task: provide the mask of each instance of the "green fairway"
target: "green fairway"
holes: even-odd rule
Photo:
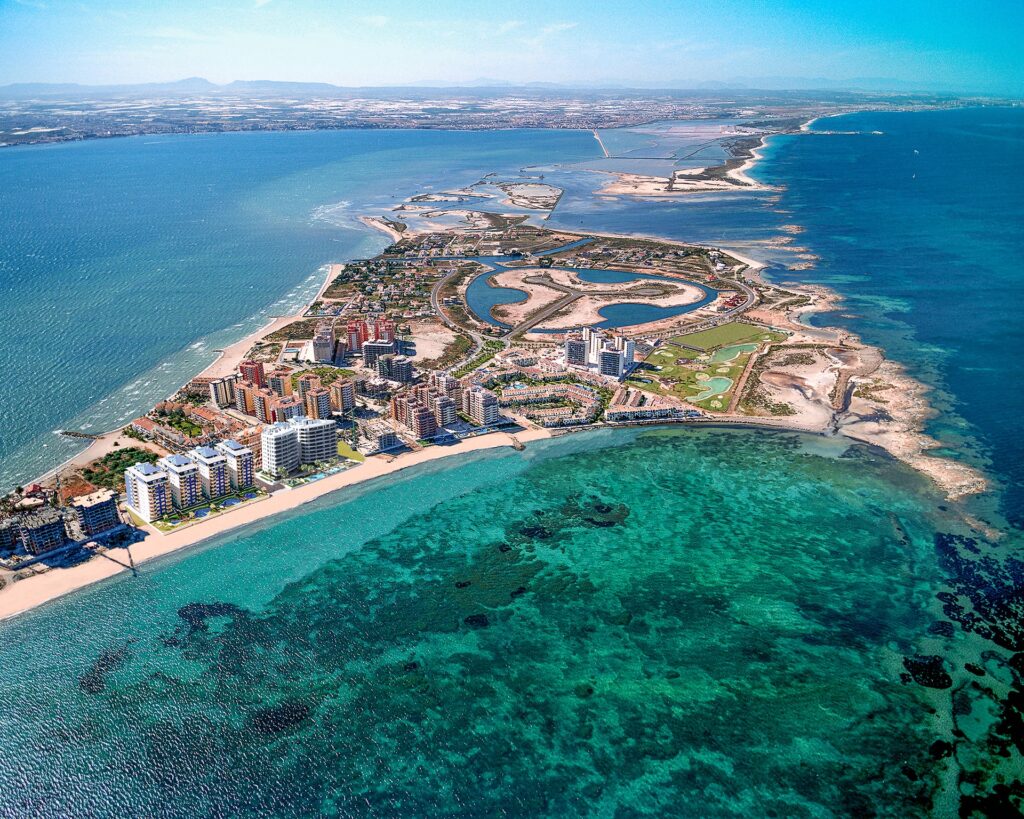
[[[723,411],[728,407],[735,386],[743,372],[751,354],[756,348],[756,344],[738,345],[730,350],[730,354],[726,361],[717,360],[715,355],[702,354],[668,343],[652,352],[641,366],[628,378],[626,383],[636,388],[659,394],[674,396],[701,408],[714,411]]]
[[[780,341],[786,338],[784,334],[744,322],[736,321],[694,333],[686,334],[669,339],[670,343],[683,344],[706,351],[718,347],[743,341],[759,342],[764,341]]]

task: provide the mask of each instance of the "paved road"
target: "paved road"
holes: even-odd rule
[[[473,342],[473,347],[463,359],[453,364],[449,369],[457,369],[479,354],[483,347],[485,339],[481,334],[463,327],[450,320],[442,308],[440,296],[440,292],[444,285],[448,283],[450,279],[462,272],[457,268],[436,282],[431,291],[430,300],[433,312],[438,315],[446,326],[458,333],[468,335]]]

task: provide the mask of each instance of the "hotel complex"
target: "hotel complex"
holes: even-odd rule
[[[592,370],[605,377],[621,380],[634,367],[635,351],[635,341],[621,335],[607,335],[599,330],[588,327],[579,331],[566,333],[564,345],[565,366]]]

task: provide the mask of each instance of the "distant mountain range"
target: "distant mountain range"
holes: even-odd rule
[[[115,85],[85,85],[73,83],[16,83],[0,87],[0,98],[18,100],[57,98],[61,99],[187,96],[236,96],[347,97],[371,93],[375,96],[386,97],[404,95],[423,96],[427,91],[440,92],[449,91],[472,92],[482,95],[523,91],[544,95],[580,91],[591,93],[650,93],[656,90],[667,94],[731,92],[743,95],[765,91],[782,92],[941,93],[941,89],[929,88],[922,84],[883,78],[858,78],[842,81],[819,78],[782,77],[740,78],[724,81],[679,80],[657,84],[610,80],[593,83],[566,84],[550,82],[515,83],[486,78],[465,82],[421,81],[400,85],[369,87],[347,87],[324,83],[253,80],[218,85],[203,78],[195,77],[171,82]]]

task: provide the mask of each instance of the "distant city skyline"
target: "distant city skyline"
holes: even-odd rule
[[[897,7],[874,0],[829,4],[828,9],[807,0],[754,4],[728,0],[682,0],[595,8],[581,0],[524,1],[512,7],[497,3],[442,0],[427,5],[399,0],[384,6],[351,3],[335,5],[319,0],[222,0],[216,3],[107,0],[86,3],[63,0],[0,0],[0,85],[25,82],[123,84],[172,81],[198,75],[218,84],[239,80],[278,80],[356,86],[475,84],[490,80],[514,84],[545,82],[582,86],[694,87],[717,83],[767,88],[856,87],[880,90],[918,90],[1017,95],[1024,93],[1024,7],[988,1],[970,4],[910,0]]]

